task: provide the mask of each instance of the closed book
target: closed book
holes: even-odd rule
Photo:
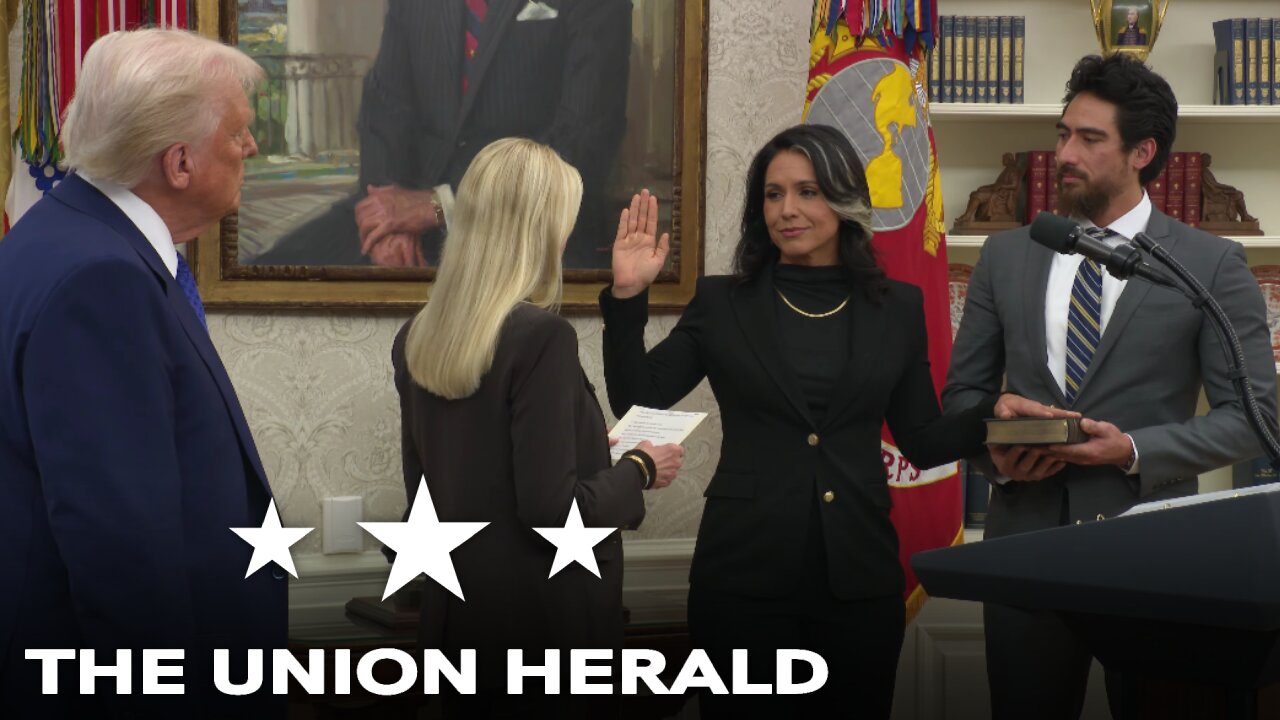
[[[1279,478],[1268,457],[1263,456],[1237,463],[1233,467],[1232,488],[1237,489],[1251,487],[1276,482]]]
[[[1148,184],[1146,189],[1153,207],[1153,208],[1165,213],[1167,201],[1168,165],[1166,164],[1159,175]]]
[[[955,81],[956,73],[954,64],[956,51],[955,42],[955,29],[954,16],[941,16],[940,21],[940,32],[942,53],[941,62],[941,102],[953,102],[957,100],[955,92]]]
[[[1027,185],[1027,208],[1026,223],[1031,223],[1038,214],[1049,209],[1047,204],[1048,192],[1048,162],[1053,153],[1049,151],[1030,151],[1029,156],[1029,163]]]
[[[1015,15],[1013,25],[1013,70],[1012,87],[1013,103],[1018,104],[1023,103],[1023,64],[1025,37],[1025,17]]]
[[[964,527],[973,529],[984,528],[988,509],[990,494],[990,484],[984,476],[975,468],[967,462],[962,461],[961,465],[964,490]]]
[[[986,420],[987,434],[986,443],[996,445],[1026,445],[1082,443],[1090,438],[1080,427],[1080,418],[1021,418],[1003,419],[994,418]]]
[[[1193,227],[1199,227],[1202,219],[1201,180],[1201,154],[1197,152],[1185,152],[1184,213],[1184,222]]]
[[[1007,104],[1012,102],[1012,44],[1013,18],[1009,16],[1000,16],[999,21],[999,51],[998,55],[999,69],[998,102]]]
[[[963,33],[964,47],[964,58],[965,68],[963,78],[964,102],[969,103],[975,102],[976,98],[975,90],[977,49],[976,44],[977,18],[973,16],[965,16]]]
[[[1046,185],[1046,211],[1055,214],[1061,214],[1058,207],[1058,195],[1059,185],[1057,177],[1057,169],[1056,154],[1050,154],[1048,158],[1048,165]]]
[[[1260,63],[1259,40],[1260,19],[1256,18],[1246,19],[1244,21],[1245,41],[1244,60],[1246,75],[1246,105],[1257,105],[1259,100],[1258,85]]]
[[[1274,20],[1269,18],[1260,19],[1259,36],[1259,105],[1270,105],[1275,104],[1272,93],[1272,51],[1274,27]]]
[[[1274,18],[1272,21],[1272,70],[1271,74],[1272,90],[1272,98],[1273,104],[1280,104],[1280,18]]]
[[[1244,20],[1240,18],[1233,18],[1213,22],[1213,28],[1215,43],[1215,83],[1218,87],[1215,96],[1215,101],[1224,105],[1245,105],[1245,93],[1246,77],[1244,67]]]
[[[1166,167],[1167,173],[1167,194],[1164,211],[1171,217],[1179,221],[1185,221],[1184,215],[1185,185],[1185,170],[1186,152],[1172,152],[1169,157]]]
[[[987,75],[987,102],[998,102],[999,97],[999,17],[988,17],[988,49],[987,60],[988,64]]]
[[[975,101],[981,103],[988,102],[988,75],[990,66],[989,53],[989,32],[990,18],[985,16],[974,18],[974,40],[976,51],[976,56],[974,62],[975,70],[974,75]]]

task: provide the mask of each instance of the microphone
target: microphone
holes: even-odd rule
[[[1180,289],[1174,280],[1166,273],[1142,261],[1142,255],[1139,249],[1129,244],[1123,244],[1114,248],[1086,234],[1082,228],[1070,219],[1042,211],[1037,215],[1030,228],[1031,238],[1036,242],[1060,254],[1079,254],[1103,264],[1110,274],[1122,280],[1135,275],[1154,284]]]

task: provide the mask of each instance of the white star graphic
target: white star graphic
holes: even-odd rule
[[[258,528],[229,528],[254,548],[246,574],[246,578],[272,560],[296,579],[297,573],[289,548],[303,537],[312,532],[314,528],[282,528],[273,497],[269,504],[262,526]]]
[[[566,523],[563,528],[532,528],[555,546],[557,550],[550,573],[549,578],[573,562],[577,562],[599,578],[600,574],[594,553],[592,548],[614,532],[618,528],[588,528],[584,527],[576,499],[574,497]]]
[[[384,592],[384,600],[416,577],[422,572],[461,599],[465,600],[450,557],[451,552],[486,526],[489,522],[440,522],[423,476],[407,522],[361,522],[356,524],[397,552]]]

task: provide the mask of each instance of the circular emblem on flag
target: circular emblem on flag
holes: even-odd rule
[[[912,220],[925,197],[929,183],[931,148],[926,115],[918,100],[913,76],[907,65],[897,59],[874,57],[855,62],[837,73],[817,91],[807,116],[807,123],[829,125],[842,130],[849,137],[865,166],[873,208],[873,229],[878,232],[903,228]]]

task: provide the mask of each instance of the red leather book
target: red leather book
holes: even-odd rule
[[[1179,221],[1184,221],[1185,166],[1186,152],[1172,152],[1167,167],[1168,183],[1167,187],[1166,214]]]
[[[1202,219],[1201,152],[1186,152],[1185,157],[1184,168],[1185,172],[1184,195],[1184,222],[1193,227],[1199,227]]]
[[[1046,192],[1047,197],[1046,210],[1054,214],[1060,214],[1057,204],[1059,187],[1057,177],[1057,173],[1056,154],[1050,153],[1048,159],[1048,166]]]
[[[1048,166],[1049,160],[1054,154],[1049,151],[1033,151],[1029,152],[1027,211],[1026,223],[1031,223],[1039,212],[1048,210]]]
[[[1166,212],[1167,198],[1168,169],[1167,164],[1158,177],[1150,182],[1147,186],[1147,191],[1154,208],[1162,212]]]

